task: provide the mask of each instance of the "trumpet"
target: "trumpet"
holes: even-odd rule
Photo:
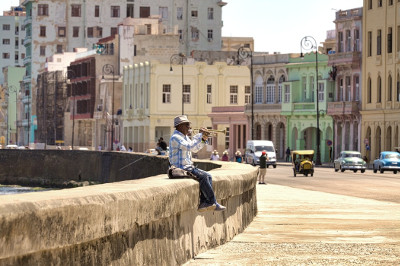
[[[224,133],[222,134],[226,135],[226,129],[222,130],[209,129],[205,129],[204,131],[203,129],[203,134],[205,134],[207,136],[217,136],[218,133]],[[199,128],[195,128],[193,129],[192,130],[192,134],[196,134],[200,132],[200,129]]]

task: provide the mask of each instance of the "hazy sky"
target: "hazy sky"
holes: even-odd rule
[[[231,36],[240,37],[253,37],[255,41],[255,51],[290,53],[298,53],[300,49],[300,40],[305,36],[313,36],[319,43],[324,41],[326,37],[326,32],[335,28],[333,21],[335,18],[335,11],[362,7],[363,0],[222,0],[228,4],[222,8],[223,22],[222,35],[227,37]],[[7,10],[12,5],[16,6],[20,2],[17,0],[0,0],[0,11],[2,16],[2,10]]]

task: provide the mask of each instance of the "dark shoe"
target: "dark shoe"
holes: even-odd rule
[[[210,210],[215,210],[216,208],[216,204],[206,203],[201,203],[198,208],[198,212],[204,212]]]
[[[226,207],[222,205],[221,205],[218,203],[216,203],[216,206],[215,211],[225,211],[226,209]]]

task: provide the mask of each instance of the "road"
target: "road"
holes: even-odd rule
[[[313,177],[310,176],[306,177],[302,175],[293,176],[292,169],[290,165],[278,165],[275,169],[271,167],[267,169],[267,179],[268,183],[273,184],[280,185],[309,190],[324,192],[370,199],[400,203],[400,173],[394,174],[391,172],[386,172],[382,174],[373,172],[372,170],[368,170],[364,173],[359,172],[355,173],[351,171],[340,172],[336,172],[331,168],[315,168],[315,172]]]
[[[400,265],[400,185],[400,174],[387,173],[381,174],[368,170],[364,174],[345,171],[335,173],[332,168],[317,168],[313,177],[293,176],[291,167],[278,165],[276,169],[271,168],[267,170],[267,185],[257,185],[257,196],[258,214],[250,225],[241,233],[225,244],[197,255],[185,265],[322,265]]]

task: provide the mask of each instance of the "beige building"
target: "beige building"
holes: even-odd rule
[[[400,6],[399,1],[380,1],[364,0],[363,17],[363,42],[364,46],[363,50],[362,67],[362,109],[361,113],[362,117],[361,135],[362,141],[362,154],[367,156],[371,160],[377,157],[381,151],[392,150],[399,145],[400,108],[400,26],[398,10]]]
[[[211,66],[204,62],[197,62],[189,58],[184,65],[178,65],[162,64],[157,61],[145,62],[124,68],[123,77],[123,97],[122,108],[123,130],[123,144],[127,147],[132,147],[134,151],[142,152],[156,147],[157,140],[161,137],[168,141],[173,131],[173,118],[183,113],[187,115],[191,121],[193,128],[212,127],[212,122],[208,114],[212,113],[212,108],[218,106],[243,106],[245,102],[245,87],[250,85],[249,70],[247,66],[231,66],[223,62],[215,62]],[[213,149],[218,149],[221,154],[226,148],[226,135],[220,133],[218,136],[210,139],[210,145],[198,154],[199,158],[207,158]],[[219,124],[218,129],[229,129],[229,120],[226,124]],[[184,99],[184,105],[181,104]]]

